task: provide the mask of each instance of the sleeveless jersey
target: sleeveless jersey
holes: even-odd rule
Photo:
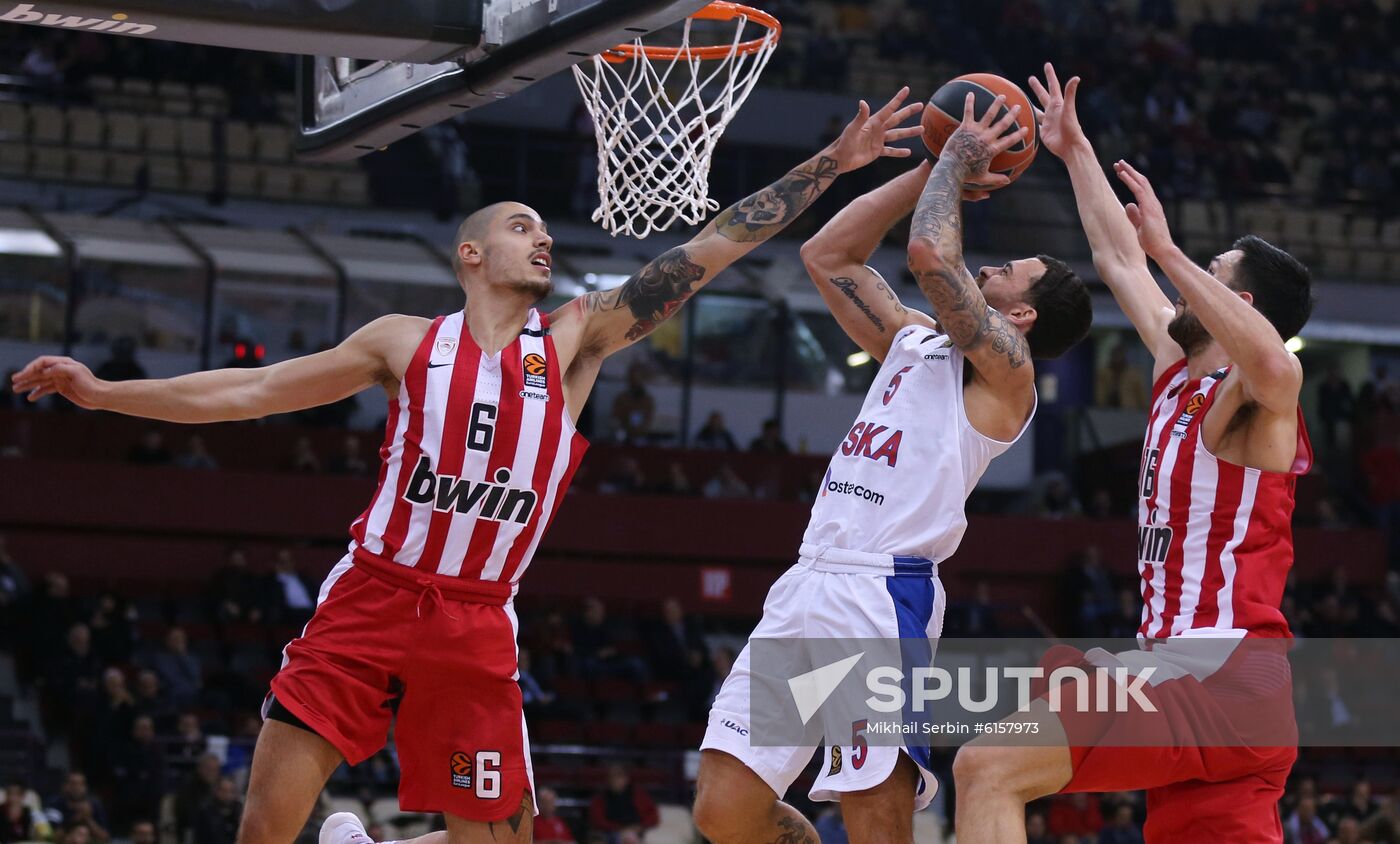
[[[367,510],[351,525],[351,553],[403,565],[427,574],[515,584],[523,574],[560,503],[588,443],[575,429],[564,402],[561,371],[546,317],[532,308],[520,336],[494,356],[487,356],[469,334],[463,312],[436,318],[421,342],[401,382],[397,399],[390,401],[377,490]]]
[[[1296,477],[1309,469],[1313,457],[1300,407],[1298,414],[1298,444],[1294,463],[1289,472],[1272,472],[1239,466],[1214,457],[1202,440],[1202,423],[1229,368],[1192,380],[1184,359],[1166,370],[1155,384],[1140,473],[1138,560],[1143,607],[1139,637],[1248,635],[1282,637],[1291,635],[1280,606],[1294,555],[1291,530]]]
[[[920,557],[936,563],[953,555],[966,528],[965,502],[992,459],[1006,451],[1014,442],[995,441],[973,429],[963,407],[964,355],[947,336],[925,326],[907,326],[897,334],[864,402],[857,420],[832,457],[815,502],[803,541],[804,545],[867,553]]]

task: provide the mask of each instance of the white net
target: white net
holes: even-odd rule
[[[719,207],[709,196],[708,176],[716,143],[751,91],[776,46],[778,33],[741,15],[734,20],[735,31],[726,56],[705,59],[690,51],[691,19],[685,21],[679,49],[673,59],[645,58],[640,38],[635,43],[635,56],[619,63],[596,56],[573,67],[574,76],[594,124],[599,151],[598,174],[600,204],[591,217],[612,235],[627,234],[642,239],[654,230],[664,230],[679,219],[691,225],[699,224]],[[760,44],[751,52],[742,48],[747,30]],[[755,28],[766,33],[759,40]]]

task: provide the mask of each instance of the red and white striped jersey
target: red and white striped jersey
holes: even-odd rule
[[[390,401],[377,490],[367,510],[351,525],[351,553],[411,567],[426,574],[514,584],[521,578],[562,499],[588,443],[576,431],[565,404],[560,367],[546,316],[531,308],[522,334],[495,356],[487,356],[469,334],[463,312],[434,319],[402,379],[397,399]]]
[[[1202,423],[1228,368],[1191,380],[1184,359],[1170,367],[1155,384],[1139,479],[1140,501],[1138,564],[1144,605],[1139,637],[1156,638],[1197,635],[1244,635],[1286,637],[1291,635],[1280,607],[1294,555],[1291,528],[1296,477],[1311,468],[1312,452],[1300,408],[1297,451],[1291,471],[1280,473],[1239,466],[1216,458],[1202,441]]]

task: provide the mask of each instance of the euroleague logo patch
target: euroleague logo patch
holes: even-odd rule
[[[1201,393],[1196,393],[1189,398],[1182,412],[1174,423],[1173,427],[1172,436],[1183,440],[1186,436],[1186,430],[1195,414],[1201,410],[1205,403],[1205,395]]]
[[[450,758],[451,778],[452,787],[471,789],[473,782],[473,761],[467,753],[459,751],[453,753]]]
[[[523,360],[524,378],[525,389],[520,392],[520,397],[548,401],[547,384],[547,361],[543,355],[533,352],[526,355]]]

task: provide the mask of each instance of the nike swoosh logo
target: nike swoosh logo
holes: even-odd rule
[[[452,365],[452,362],[445,363],[429,363],[427,366],[428,369]]]

